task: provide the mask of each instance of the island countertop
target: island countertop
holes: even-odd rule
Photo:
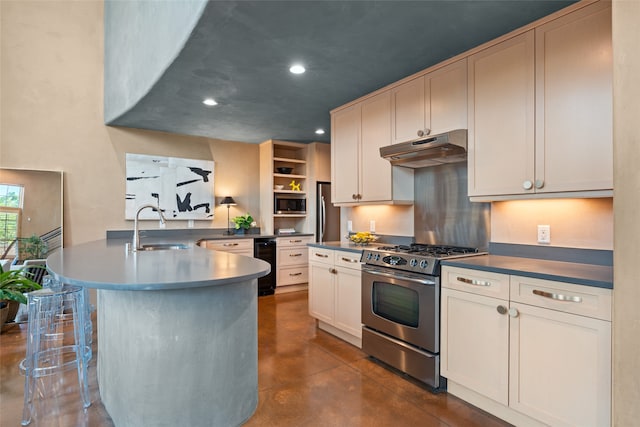
[[[53,277],[65,283],[105,290],[161,290],[194,288],[221,285],[259,278],[269,273],[270,265],[265,261],[235,254],[205,249],[197,246],[195,241],[170,241],[188,245],[189,249],[144,251],[132,252],[126,250],[125,244],[131,242],[127,239],[110,239],[90,242],[61,249],[55,252],[47,258],[47,267]],[[145,239],[144,244],[168,243],[164,239]]]

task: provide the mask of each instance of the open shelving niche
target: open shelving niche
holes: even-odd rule
[[[293,228],[300,233],[309,233],[314,231],[310,213],[312,205],[310,201],[314,196],[314,191],[309,175],[309,170],[307,158],[308,148],[307,144],[284,141],[269,140],[262,143],[260,147],[261,206],[261,227],[264,233],[271,234],[278,234],[278,229]],[[307,214],[274,214],[274,198],[276,194],[289,194],[306,198]],[[300,191],[294,191],[288,188],[293,179],[302,186]],[[293,167],[292,173],[284,174],[276,172],[278,167]],[[276,190],[274,185],[283,185],[283,190]]]

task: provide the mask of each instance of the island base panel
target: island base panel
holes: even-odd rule
[[[102,402],[117,427],[149,425],[158,426],[239,426],[252,416],[257,406],[257,283],[255,279],[227,285],[163,291],[122,291],[98,290],[98,379]]]

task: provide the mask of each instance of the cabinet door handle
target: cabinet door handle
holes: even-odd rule
[[[502,315],[507,314],[508,310],[505,306],[501,305],[497,306],[497,312]]]
[[[301,240],[289,240],[290,243],[300,243],[303,241]]]
[[[303,273],[299,272],[297,273],[291,273],[288,275],[292,277],[296,276],[299,276]]]
[[[298,254],[289,254],[290,257],[298,257],[303,255],[300,253],[296,253]]]
[[[343,257],[340,259],[345,262],[353,263],[357,263],[360,261],[356,259],[352,259]]]
[[[338,271],[334,268],[329,268],[329,272],[332,274],[336,274],[337,272]]]
[[[238,246],[240,244],[236,243],[224,243],[223,246],[228,247]]]
[[[462,277],[457,277],[457,281],[464,282],[462,283],[478,286],[484,286],[488,287],[491,286],[491,282],[487,281],[483,281],[471,279],[469,279]]]
[[[523,189],[526,190],[531,190],[533,188],[533,184],[532,181],[528,180],[527,180],[523,182]]]
[[[358,199],[358,195],[356,194],[352,194],[352,198],[353,200],[357,200]]]
[[[539,296],[555,300],[561,301],[581,303],[582,301],[582,297],[569,295],[559,294],[551,292],[547,292],[539,290],[533,290],[532,293]]]
[[[315,253],[314,255],[318,257],[324,258],[328,258],[328,255],[319,253]]]
[[[519,316],[519,313],[517,309],[515,308],[510,308],[508,311],[509,316],[513,318],[515,318]]]
[[[536,189],[540,189],[544,187],[544,181],[542,180],[537,179],[536,181],[535,179],[535,187]]]

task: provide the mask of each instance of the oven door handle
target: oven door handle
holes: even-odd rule
[[[377,270],[369,269],[364,267],[362,271],[376,276],[380,276],[393,279],[398,279],[420,284],[429,285],[436,285],[435,281],[413,277],[407,276],[400,273],[388,273]]]

